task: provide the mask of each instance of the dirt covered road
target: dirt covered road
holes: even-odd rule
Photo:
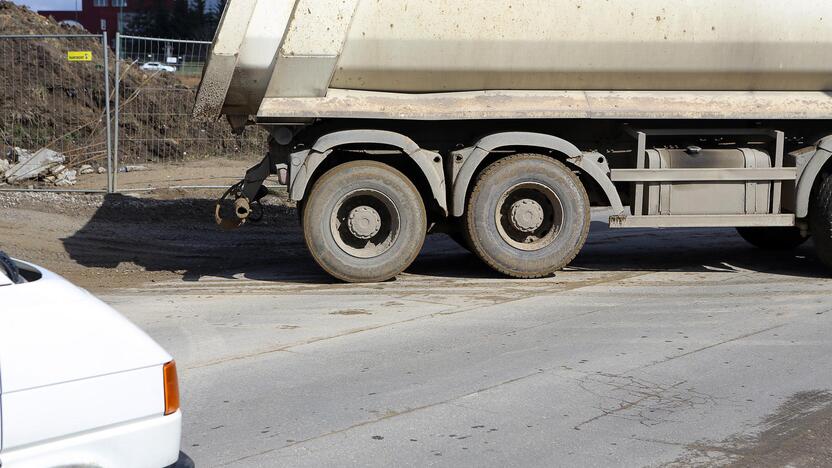
[[[266,269],[268,278],[276,282],[300,280],[327,284],[333,282],[314,263],[306,251],[294,206],[280,191],[267,199],[263,221],[235,231],[222,231],[213,222],[214,199],[222,193],[218,190],[157,190],[127,195],[101,195],[0,192],[0,247],[14,256],[27,259],[51,269],[87,288],[98,291],[172,279],[193,282],[206,275],[232,277]],[[729,263],[732,267],[776,273],[819,276],[825,271],[813,255],[810,243],[795,252],[763,252],[751,248],[731,230],[608,230],[600,213],[594,216],[592,231],[586,247],[569,269],[582,274],[589,272],[621,272],[718,269]],[[443,281],[447,278],[495,278],[494,274],[442,234],[428,237],[425,249],[408,272]],[[447,262],[448,256],[457,257],[457,261]]]
[[[286,258],[306,258],[293,207],[275,197],[266,207],[266,216],[262,223],[232,232],[221,231],[213,222],[214,197],[221,195],[220,191],[183,192],[179,191],[156,191],[149,193],[132,195],[100,195],[0,192],[0,247],[11,255],[40,264],[91,290],[98,291],[175,278],[187,281],[197,279],[203,274],[235,270],[242,273],[252,267],[285,262]]]

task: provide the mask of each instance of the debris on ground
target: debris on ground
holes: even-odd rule
[[[148,171],[150,170],[149,167],[142,165],[125,165],[125,166],[120,167],[118,172],[125,173],[129,172]]]
[[[34,153],[21,148],[16,147],[12,150],[13,158],[17,163],[8,170],[4,176],[7,182],[13,184],[21,181],[40,178],[39,177],[54,168],[61,167],[66,168],[62,166],[66,159],[65,156],[52,150],[46,148],[42,148]]]
[[[40,181],[59,187],[71,186],[76,184],[78,175],[83,174],[91,174],[95,172],[91,164],[82,165],[78,170],[71,169],[65,165],[67,158],[63,154],[47,148],[42,148],[33,153],[26,149],[15,147],[8,154],[9,159],[0,159],[0,184],[19,184],[25,181]]]
[[[56,177],[55,186],[67,186],[74,185],[77,181],[77,171],[65,169],[54,177]]]

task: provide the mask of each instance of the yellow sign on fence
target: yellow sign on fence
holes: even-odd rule
[[[91,61],[92,59],[92,51],[67,51],[67,57],[68,61],[72,62]]]

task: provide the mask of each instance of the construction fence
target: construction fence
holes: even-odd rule
[[[232,134],[226,122],[197,122],[190,115],[210,46],[209,42],[176,40],[117,35],[114,44],[108,44],[105,35],[0,35],[0,190],[29,190],[111,192],[178,187],[209,188],[227,186],[239,179],[246,167],[261,159],[267,146],[264,131],[252,127],[241,136]]]

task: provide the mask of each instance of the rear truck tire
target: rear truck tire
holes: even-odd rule
[[[736,230],[742,238],[755,247],[766,250],[791,250],[805,243],[809,238],[802,235],[800,229],[796,227],[740,227]]]
[[[548,276],[568,265],[579,252],[586,240],[590,225],[590,205],[587,193],[576,175],[562,163],[548,156],[533,154],[518,154],[494,162],[480,174],[470,195],[465,216],[465,231],[475,254],[492,268],[505,275],[518,278],[536,278]]]
[[[832,175],[825,175],[821,181],[818,189],[813,195],[810,205],[810,213],[809,223],[817,254],[820,259],[827,267],[832,268]]]
[[[347,282],[381,282],[393,278],[406,269],[416,258],[424,243],[427,226],[425,207],[421,196],[414,184],[396,169],[378,162],[361,160],[345,163],[329,170],[315,183],[308,197],[303,203],[302,222],[306,244],[316,262],[330,275]]]

